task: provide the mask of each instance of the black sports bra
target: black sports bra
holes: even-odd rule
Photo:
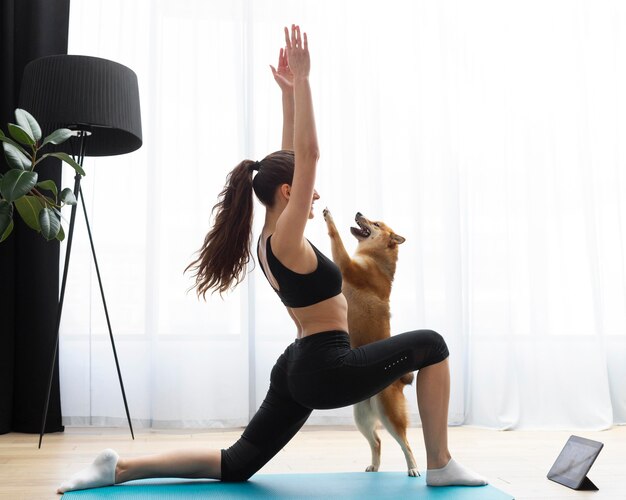
[[[270,241],[272,234],[266,240],[266,253],[268,265],[281,290],[274,289],[285,306],[293,308],[310,306],[337,295],[342,291],[342,275],[336,264],[322,253],[309,241],[317,257],[318,264],[316,270],[308,274],[297,273],[284,266],[272,252]],[[261,264],[261,268],[269,282],[267,274]]]

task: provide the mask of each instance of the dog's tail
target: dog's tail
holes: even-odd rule
[[[410,385],[413,383],[414,379],[414,375],[411,371],[410,373],[404,375],[399,379],[402,383],[406,385]]]

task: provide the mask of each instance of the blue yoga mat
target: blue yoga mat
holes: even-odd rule
[[[62,500],[77,500],[114,498],[118,500],[138,500],[157,499],[161,500],[204,499],[214,499],[225,500],[246,498],[263,499],[288,499],[292,500],[316,498],[349,500],[383,499],[396,500],[411,498],[423,500],[439,499],[452,500],[511,500],[513,497],[489,485],[478,487],[426,487],[424,476],[410,478],[406,473],[396,472],[380,472],[376,473],[356,472],[351,473],[297,474],[256,474],[249,481],[242,483],[223,483],[219,481],[207,480],[172,479],[167,478],[136,480],[113,486],[65,493]]]

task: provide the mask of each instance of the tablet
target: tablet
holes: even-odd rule
[[[603,443],[572,435],[567,442],[547,475],[548,478],[565,486],[575,489],[598,489],[586,476],[589,470],[603,447]]]

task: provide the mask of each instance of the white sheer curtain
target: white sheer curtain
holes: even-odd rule
[[[600,429],[626,421],[626,179],[624,138],[626,133],[626,6],[620,0],[568,1],[353,1],[71,0],[70,53],[109,58],[131,67],[139,77],[145,145],[136,153],[112,158],[86,158],[84,188],[129,404],[137,427],[213,427],[245,425],[266,393],[271,365],[295,335],[292,323],[257,268],[234,293],[203,302],[187,291],[192,282],[183,272],[210,226],[209,214],[228,173],[242,158],[259,159],[280,147],[281,121],[280,96],[267,65],[276,63],[284,25],[298,21],[309,34],[313,65],[311,78],[322,154],[317,187],[322,197],[306,234],[326,253],[330,249],[320,211],[324,206],[331,208],[350,250],[356,246],[348,231],[356,211],[386,222],[408,240],[402,247],[392,298],[392,332],[431,327],[444,335],[451,350],[452,391],[449,422],[503,429],[532,428]],[[84,224],[78,217],[61,333],[60,361],[63,419],[66,425],[125,425],[124,410]],[[308,423],[351,423],[351,409],[314,412]],[[413,387],[406,390],[414,422],[418,421]],[[256,206],[255,239],[260,228],[262,209]]]

